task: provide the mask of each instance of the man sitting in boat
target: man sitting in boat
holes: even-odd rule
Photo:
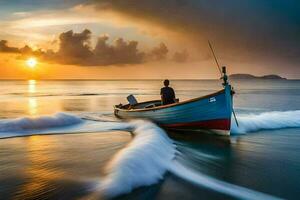
[[[171,104],[176,102],[175,96],[175,92],[174,92],[173,88],[169,87],[169,85],[170,81],[168,80],[164,80],[164,82],[163,82],[165,87],[161,88],[161,93],[160,91],[161,96],[162,104],[163,105]]]

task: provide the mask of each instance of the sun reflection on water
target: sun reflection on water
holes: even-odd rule
[[[36,93],[36,80],[28,80],[28,93],[31,94]]]
[[[29,98],[28,102],[28,106],[29,114],[32,115],[36,115],[37,113],[37,105],[38,107],[36,98]]]
[[[29,96],[28,103],[28,111],[30,115],[36,115],[37,113],[37,109],[38,105],[36,97],[32,97],[36,92],[36,80],[28,80],[28,93],[30,97]]]

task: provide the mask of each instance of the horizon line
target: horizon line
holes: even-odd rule
[[[78,78],[71,79],[73,78],[67,79],[36,79],[32,78],[27,79],[23,78],[17,79],[11,78],[13,79],[1,79],[0,77],[0,81],[27,81],[31,80],[50,81],[131,81],[129,80],[135,81],[142,80],[146,81],[159,80],[165,80],[162,78],[155,78],[135,79],[76,79]],[[171,79],[169,77],[169,80],[182,81],[186,81],[207,80],[220,80],[219,78],[209,79],[177,79],[179,78]],[[291,79],[289,78],[284,79],[287,80],[300,80],[300,78]],[[251,80],[253,79],[230,79],[233,80]],[[260,79],[263,80],[282,80],[280,79]],[[256,79],[255,79],[254,80],[258,80]]]

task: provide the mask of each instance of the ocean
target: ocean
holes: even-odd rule
[[[113,105],[126,102],[126,97],[131,93],[140,101],[159,99],[159,94],[162,84],[162,80],[67,80],[63,81],[53,80],[30,80],[26,81],[0,81],[0,199],[208,199],[299,199],[300,193],[300,80],[238,80],[230,82],[235,89],[234,106],[239,124],[238,128],[233,120],[231,136],[225,137],[203,134],[166,132],[153,123],[144,120],[120,121],[113,116]],[[221,89],[221,82],[217,80],[171,80],[171,85],[175,90],[177,96],[181,101],[211,93]]]

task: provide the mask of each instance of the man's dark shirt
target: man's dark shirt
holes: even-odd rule
[[[161,91],[162,101],[163,105],[172,104],[170,103],[175,103],[174,98],[175,100],[175,93],[173,89],[174,88],[168,87],[164,87],[160,89],[162,90]]]

